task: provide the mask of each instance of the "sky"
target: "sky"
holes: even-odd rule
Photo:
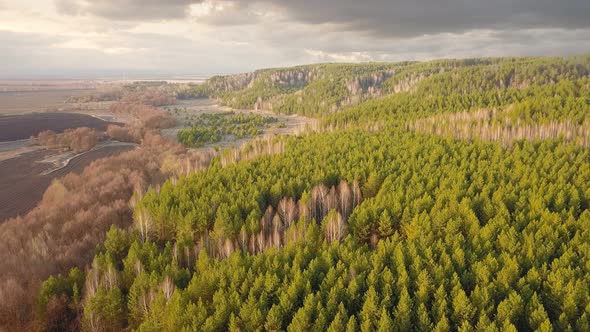
[[[443,58],[514,56],[561,56],[590,53],[590,0],[282,0],[0,0],[0,79],[25,78],[189,77],[250,71],[255,69],[322,62],[354,62],[424,60]]]

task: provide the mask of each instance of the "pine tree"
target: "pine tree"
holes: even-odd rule
[[[358,330],[358,326],[356,317],[353,314],[349,319],[346,325],[346,332],[357,332]]]
[[[536,330],[540,328],[545,322],[549,322],[549,317],[542,304],[539,300],[536,291],[531,298],[527,309],[528,315],[528,321],[530,329]]]
[[[294,315],[292,320],[287,329],[289,331],[308,331],[312,329],[314,321],[315,314],[316,300],[313,294],[310,294],[305,297],[304,304]]]
[[[92,298],[87,303],[84,310],[84,326],[90,330],[105,330],[110,331],[122,329],[124,319],[123,312],[124,314],[123,300],[121,292],[119,288],[115,288],[107,290],[102,287],[100,287]]]
[[[246,301],[242,305],[239,312],[238,318],[239,318],[238,322],[241,322],[241,325],[247,330],[256,330],[260,328],[264,323],[262,314],[259,308],[260,303],[260,299],[256,299],[255,296],[250,295]]]
[[[327,319],[325,313],[325,309],[321,308],[322,309],[318,308],[316,311],[318,312],[316,318],[312,327],[312,331],[317,332],[321,332],[326,331],[327,327]],[[317,305],[321,306],[321,302]]]
[[[447,295],[443,285],[440,285],[435,294],[434,298],[433,311],[434,311],[433,316],[433,321],[440,321],[447,316],[447,310],[448,312],[446,297]]]
[[[382,213],[379,219],[378,226],[378,233],[381,238],[386,238],[390,236],[394,233],[395,229],[394,223],[387,209],[382,212]]]
[[[487,315],[482,313],[478,318],[478,319],[477,323],[475,327],[476,331],[489,331],[494,330],[495,326],[493,326]]]
[[[232,312],[230,316],[228,330],[231,332],[239,332],[243,330],[244,330],[243,324],[242,324],[241,320],[234,315]]]
[[[459,289],[457,293],[453,299],[453,319],[456,326],[461,326],[465,322],[470,322],[473,317],[474,311],[468,298],[463,289]]]
[[[344,316],[340,311],[338,312],[337,312],[334,318],[330,324],[327,331],[330,332],[338,332],[345,331],[347,322],[347,318],[344,313]]]
[[[418,313],[417,330],[423,332],[432,331],[433,327],[433,325],[431,319],[430,319],[428,311],[424,303],[421,303],[418,308]]]
[[[510,321],[507,320],[506,319],[502,325],[502,331],[511,332],[517,332],[518,330],[516,328]]]
[[[515,323],[521,316],[523,312],[523,305],[521,297],[514,291],[509,294],[508,298],[499,303],[497,309],[497,320],[502,323],[503,327],[509,325],[506,323]]]
[[[393,331],[393,323],[389,315],[389,314],[385,308],[383,308],[381,312],[380,318],[377,331],[382,332],[386,332]]]
[[[379,174],[375,172],[371,172],[366,182],[362,191],[364,197],[374,197],[378,192],[381,185],[383,181],[383,177]]]
[[[442,317],[437,323],[435,326],[433,331],[440,332],[447,332],[451,331],[450,325],[448,319],[447,320],[446,316],[442,316]]]
[[[113,224],[107,233],[106,238],[104,244],[105,248],[111,255],[114,258],[118,261],[124,258],[125,250],[129,246],[129,242],[128,237],[126,232],[117,228]]]
[[[576,327],[578,331],[590,331],[590,315],[587,313],[590,311],[586,311],[581,315],[576,324]],[[550,322],[546,321],[541,325],[540,330],[547,331],[551,328]],[[590,308],[590,302],[587,307],[588,308]]]
[[[282,309],[280,305],[276,304],[272,306],[267,315],[265,324],[264,326],[266,331],[274,331],[274,332],[283,330],[283,316]]]
[[[422,269],[419,274],[416,283],[417,290],[416,291],[416,304],[418,305],[423,304],[427,304],[431,295],[432,291],[431,281],[427,271]]]
[[[360,314],[361,324],[361,330],[366,331],[370,331],[376,329],[380,314],[378,306],[379,299],[377,294],[373,286],[369,286],[369,289],[366,294],[366,298],[361,310]]]
[[[471,325],[468,321],[461,321],[463,322],[459,325],[458,330],[460,332],[471,332],[473,331],[473,327]]]
[[[406,288],[403,288],[401,292],[399,301],[395,309],[394,314],[394,324],[397,330],[402,331],[408,331],[412,329],[412,301]]]

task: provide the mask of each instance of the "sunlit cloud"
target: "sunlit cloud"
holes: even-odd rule
[[[50,46],[55,48],[70,49],[93,50],[105,53],[106,54],[120,54],[135,53],[144,52],[148,50],[147,48],[116,47],[103,45],[89,40],[79,39],[74,39],[69,41],[53,44]]]
[[[216,12],[221,12],[228,7],[235,5],[230,2],[219,1],[215,2],[210,0],[206,1],[199,3],[191,4],[189,7],[190,16],[195,17],[202,17],[211,15]]]

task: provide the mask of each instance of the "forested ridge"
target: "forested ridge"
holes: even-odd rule
[[[143,331],[433,331],[590,331],[590,153],[588,146],[590,115],[590,56],[561,58],[518,58],[447,60],[418,63],[372,64],[327,64],[263,70],[254,73],[212,78],[203,85],[179,90],[176,97],[207,96],[239,108],[267,108],[277,112],[319,117],[321,130],[298,136],[280,136],[266,142],[268,153],[230,163],[222,152],[204,169],[173,178],[136,196],[132,224],[112,226],[95,252],[93,263],[47,279],[41,287],[35,308],[39,329],[73,329],[116,331],[126,328]],[[243,153],[259,148],[253,145],[242,148]]]

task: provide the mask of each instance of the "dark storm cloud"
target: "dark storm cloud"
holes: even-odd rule
[[[396,37],[408,37],[426,34],[435,34],[445,32],[459,33],[476,29],[491,29],[498,30],[547,27],[568,29],[589,27],[590,1],[586,0],[413,0],[367,0],[363,1],[351,0],[273,0],[269,2],[286,9],[291,18],[310,23],[339,23],[356,30],[367,31],[381,36]]]
[[[380,37],[411,37],[427,34],[435,34],[448,32],[459,33],[476,29],[504,30],[538,28],[558,28],[569,29],[590,27],[590,0],[362,0],[211,0],[213,4],[233,4],[233,6],[226,6],[227,10],[216,11],[210,18],[204,17],[199,20],[203,23],[215,25],[232,25],[258,22],[252,15],[252,7],[257,13],[264,10],[281,12],[286,21],[319,24],[331,23],[340,25],[341,29],[363,32]],[[186,17],[191,4],[201,3],[206,0],[56,0],[57,6],[61,13],[76,14],[90,14],[106,18],[121,20],[170,19]]]

